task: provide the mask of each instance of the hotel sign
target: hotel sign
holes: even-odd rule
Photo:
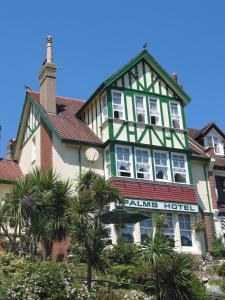
[[[125,206],[128,207],[138,208],[149,209],[153,209],[170,211],[185,212],[191,212],[195,213],[199,212],[198,205],[192,204],[182,203],[166,202],[143,200],[129,199],[125,199]]]

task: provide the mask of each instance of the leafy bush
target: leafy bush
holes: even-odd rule
[[[113,264],[109,269],[109,274],[115,277],[117,281],[121,282],[122,281],[126,281],[126,282],[130,281],[132,277],[133,277],[136,272],[136,269],[134,265],[129,265],[117,264]]]
[[[129,244],[124,242],[123,240],[119,240],[116,245],[112,246],[114,247],[110,249],[107,249],[106,254],[107,258],[109,259],[111,264],[116,263],[116,264],[135,265],[135,264],[138,259],[140,255],[140,249],[137,245],[133,244]]]
[[[11,277],[15,275],[25,268],[29,263],[23,258],[19,258],[17,257],[11,253],[0,252],[0,264],[3,272],[6,276]]]
[[[217,271],[218,275],[221,276],[225,276],[225,263],[221,264],[223,265],[220,265]]]
[[[210,252],[213,257],[213,258],[218,259],[220,259],[225,258],[225,245],[223,244],[222,237],[216,238],[218,237],[214,237],[213,246],[211,251]]]
[[[72,299],[70,300],[80,299],[82,300],[91,299],[86,287],[75,284],[72,277],[71,273],[66,266],[66,265],[55,262],[49,261],[34,263],[28,266],[15,277],[12,282],[7,291],[7,299],[28,300],[43,300],[41,299],[57,300]]]

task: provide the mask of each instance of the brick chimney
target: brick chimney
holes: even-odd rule
[[[177,77],[177,73],[172,73],[171,77],[173,80],[173,81],[177,83],[178,82]]]
[[[47,57],[44,62],[42,66],[42,68],[39,75],[40,95],[40,103],[45,110],[50,113],[56,113],[56,73],[57,67],[54,63],[53,65],[52,43],[52,37],[48,35],[47,40]]]
[[[9,138],[9,141],[7,145],[6,150],[7,159],[11,160],[12,158],[13,160],[13,152],[14,148],[15,140],[11,138],[10,140]]]

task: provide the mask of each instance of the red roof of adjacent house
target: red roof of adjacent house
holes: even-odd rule
[[[126,179],[126,180],[118,178],[111,178],[109,180],[112,185],[120,190],[124,198],[140,199],[166,201],[185,203],[190,203],[197,204],[197,200],[195,188],[194,186],[190,186],[179,184],[180,185],[165,184],[157,182],[145,182],[137,180],[130,180]]]
[[[47,118],[49,122],[56,131],[61,138],[67,140],[73,140],[92,143],[102,144],[102,141],[98,137],[88,126],[88,125],[77,117],[76,116],[77,111],[79,110],[84,103],[84,101],[80,99],[74,99],[63,97],[56,97],[57,109],[57,114],[47,113],[40,103],[40,94],[31,90],[26,91],[38,105],[44,114]]]
[[[23,178],[23,174],[18,163],[16,161],[9,159],[2,159],[1,157],[0,162],[0,182],[1,180],[6,181],[16,181],[17,179],[21,179]]]

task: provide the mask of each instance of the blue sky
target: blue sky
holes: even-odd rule
[[[30,1],[26,0],[15,1],[1,1],[0,8],[0,32],[1,36],[0,57],[0,82],[1,96],[0,122],[2,129],[0,144],[0,155],[4,157],[6,144],[9,138],[16,136],[20,116],[25,95],[25,84],[38,91],[38,75],[41,64],[45,56],[45,37],[50,34],[54,39],[54,62],[58,65],[57,80],[57,95],[86,99],[102,81],[128,61],[140,51],[145,41],[149,44],[148,49],[168,73],[177,72],[179,81],[193,100],[186,108],[187,123],[189,127],[201,128],[213,119],[225,131],[225,41],[224,37],[225,27],[225,1],[193,0],[186,1],[170,0],[153,1],[149,0],[116,0],[112,1],[94,0],[75,0],[57,1],[48,0]]]

